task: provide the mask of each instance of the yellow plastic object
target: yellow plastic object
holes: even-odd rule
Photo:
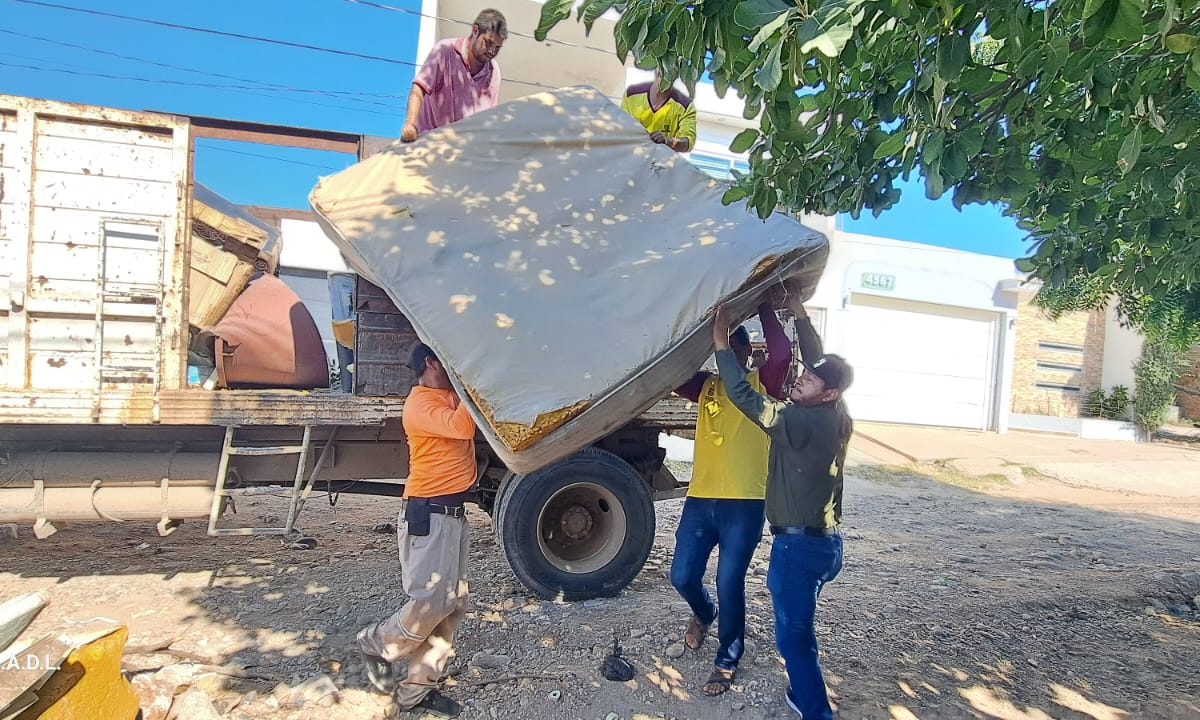
[[[40,700],[18,716],[16,720],[132,720],[139,714],[139,705],[136,693],[121,672],[121,661],[128,634],[127,628],[122,627],[84,644],[70,653],[58,671],[54,673],[36,693]]]
[[[352,350],[355,348],[355,321],[351,319],[339,321],[337,320],[332,321],[333,334],[336,342],[340,345]]]

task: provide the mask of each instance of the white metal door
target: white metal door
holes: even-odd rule
[[[990,429],[994,403],[999,325],[997,313],[859,294],[854,294],[848,307],[845,356],[855,369],[855,382],[846,397],[852,417],[861,420],[981,429]]]

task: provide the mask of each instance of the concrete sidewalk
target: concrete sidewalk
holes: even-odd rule
[[[1023,473],[1022,468],[1029,468],[1072,485],[1126,493],[1195,499],[1200,497],[1200,444],[1194,447],[1172,443],[1139,443],[1097,440],[1024,432],[1001,434],[942,428],[866,423],[856,423],[856,433],[861,439],[857,449],[885,464],[893,464],[896,454],[914,463],[948,462],[965,472],[976,475],[995,473],[1010,475]]]

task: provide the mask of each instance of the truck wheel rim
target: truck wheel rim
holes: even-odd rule
[[[537,527],[539,547],[544,557],[559,570],[574,574],[584,574],[597,571],[612,562],[619,552],[625,540],[627,525],[627,518],[622,504],[610,490],[596,483],[580,482],[563,487],[547,501],[539,514]]]

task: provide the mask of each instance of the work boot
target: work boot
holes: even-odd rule
[[[407,708],[408,712],[415,716],[419,716],[423,713],[439,718],[457,718],[461,712],[461,704],[443,695],[436,690],[431,690],[421,701],[411,708]]]
[[[380,693],[391,694],[395,688],[395,679],[393,665],[381,657],[360,651],[369,683]]]
[[[367,678],[371,686],[381,693],[390,694],[395,690],[395,675],[392,663],[379,656],[364,650],[364,639],[369,628],[358,631],[356,636],[359,652],[363,662]]]

